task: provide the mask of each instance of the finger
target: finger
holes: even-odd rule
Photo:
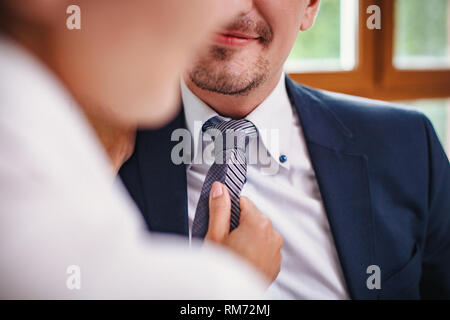
[[[212,241],[219,242],[223,241],[228,235],[230,230],[231,202],[227,188],[222,184],[218,182],[214,182],[211,189],[210,193],[209,202],[209,225],[208,232],[206,238]]]
[[[252,209],[256,208],[256,207],[250,199],[244,196],[241,196],[240,199],[240,206],[241,212],[244,211],[255,211]]]
[[[284,244],[284,242],[283,238],[279,232],[273,231],[273,239],[276,247],[280,250],[281,250]]]
[[[244,222],[245,220],[254,221],[260,218],[261,214],[255,204],[248,198],[244,196],[243,195],[240,199],[240,206],[241,212],[240,223]]]

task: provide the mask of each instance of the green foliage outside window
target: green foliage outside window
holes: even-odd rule
[[[400,57],[417,56],[440,57],[444,57],[448,55],[448,38],[449,26],[448,22],[449,8],[449,0],[396,0],[395,29],[395,47],[396,55]]]
[[[303,32],[299,32],[299,34],[290,58],[293,59],[300,59],[305,58],[310,59],[333,58],[339,59],[340,55],[340,0],[322,0],[321,3],[319,13],[314,25],[310,30]]]

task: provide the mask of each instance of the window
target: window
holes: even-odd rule
[[[309,86],[377,99],[392,100],[408,100],[450,97],[450,38],[449,34],[450,0],[322,0],[316,24],[310,31],[300,32],[298,40],[286,65],[286,69],[293,79]],[[366,11],[370,5],[377,5],[381,10],[381,30],[368,30],[366,22],[370,15]]]

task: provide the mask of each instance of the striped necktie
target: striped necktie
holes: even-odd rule
[[[247,148],[250,137],[257,137],[257,129],[249,120],[234,120],[224,121],[217,117],[213,117],[204,124],[202,128],[203,132],[211,135],[215,146],[215,161],[210,168],[206,176],[202,189],[196,211],[192,229],[192,236],[196,238],[204,238],[207,232],[209,225],[209,195],[212,185],[215,181],[219,181],[226,186],[229,192],[231,200],[231,213],[230,232],[234,230],[239,224],[240,214],[240,194],[246,181],[247,169]]]

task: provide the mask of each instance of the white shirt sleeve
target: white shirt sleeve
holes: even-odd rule
[[[127,202],[124,195],[117,186],[94,182],[86,183],[82,180],[59,181],[49,173],[42,170],[44,164],[38,156],[26,155],[21,151],[24,145],[4,144],[0,160],[0,299],[226,299],[256,299],[262,297],[263,287],[257,272],[232,255],[217,248],[192,249],[177,239],[148,235],[138,214]],[[7,150],[7,145],[16,147]]]

